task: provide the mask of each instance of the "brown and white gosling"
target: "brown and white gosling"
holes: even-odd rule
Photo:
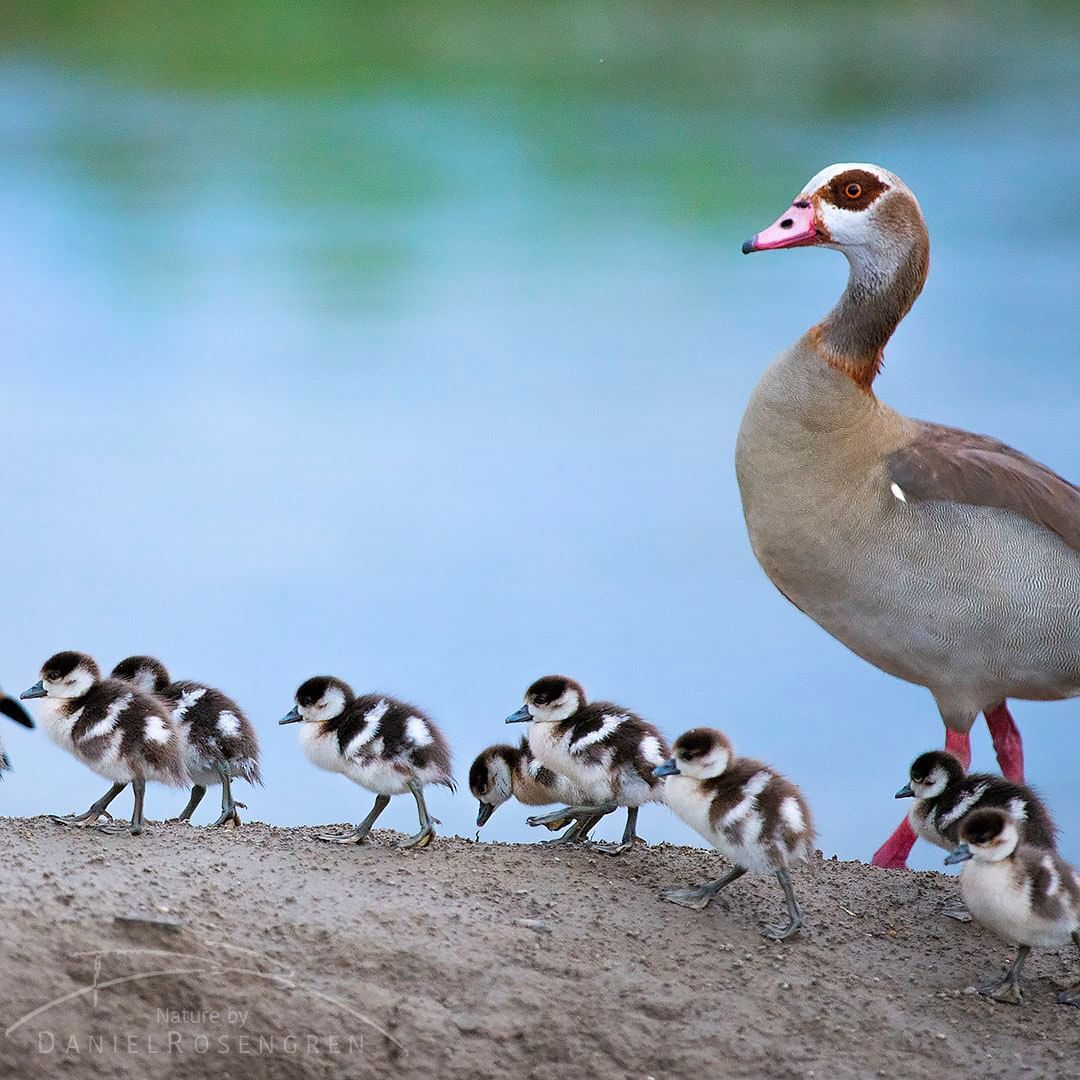
[[[424,848],[434,839],[437,820],[428,815],[422,788],[431,783],[455,789],[448,742],[433,721],[417,708],[382,694],[356,695],[348,683],[334,677],[316,676],[304,682],[295,693],[295,705],[279,724],[301,723],[300,745],[308,759],[319,768],[339,773],[377,795],[373,809],[354,831],[345,835],[319,835],[318,840],[340,844],[358,844],[364,840],[393,795],[411,792],[416,802],[420,821],[420,832],[399,844],[403,848]]]
[[[753,759],[735,757],[729,739],[719,730],[701,727],[686,732],[675,741],[672,757],[654,770],[658,776],[666,777],[665,802],[681,819],[697,831],[734,865],[721,877],[697,887],[664,889],[660,895],[666,900],[695,909],[705,908],[722,889],[749,871],[776,876],[784,892],[789,919],[785,926],[765,926],[764,935],[775,940],[787,939],[803,925],[803,916],[796,899],[788,870],[795,864],[809,861],[813,850],[814,832],[809,808],[798,787],[767,765]]]
[[[103,777],[113,781],[113,788],[81,815],[53,816],[54,821],[71,825],[93,825],[103,816],[109,817],[106,807],[130,782],[134,792],[134,808],[130,827],[112,822],[97,827],[105,832],[122,832],[129,828],[132,835],[138,835],[144,827],[143,805],[147,780],[178,787],[188,783],[181,736],[169,713],[157,699],[115,678],[102,679],[97,664],[89,655],[66,650],[54,655],[43,665],[38,682],[19,696],[24,699],[44,698],[39,714],[48,737]]]
[[[261,784],[258,740],[253,726],[236,702],[219,690],[201,683],[185,680],[173,682],[162,662],[151,656],[132,656],[118,662],[110,677],[125,681],[163,701],[182,734],[186,765],[192,784],[190,799],[177,820],[188,823],[210,785],[222,786],[221,814],[211,827],[241,824],[238,809],[245,805],[232,799],[231,780],[238,777],[252,784]]]
[[[554,772],[535,758],[525,737],[517,747],[501,743],[488,747],[477,756],[469,770],[469,788],[479,804],[477,826],[482,827],[498,807],[513,797],[524,805],[541,806],[557,803],[571,804],[583,802],[588,796],[564,775]],[[575,819],[574,824],[561,836],[549,842],[555,844],[585,841],[589,830],[601,819],[593,814]],[[565,821],[556,821],[549,824],[549,829],[561,828]]]
[[[961,894],[974,919],[1008,943],[1018,945],[1015,961],[1001,980],[981,988],[980,992],[998,1002],[1020,1005],[1022,998],[1020,976],[1031,947],[1056,948],[1071,940],[1080,948],[1080,881],[1076,870],[1053,851],[1022,842],[1020,829],[1015,820],[1000,809],[984,809],[971,812],[961,823],[959,844],[945,860],[946,864],[964,863],[960,875]],[[1080,986],[1058,992],[1058,1003],[1080,1006]]]
[[[506,723],[528,722],[528,743],[535,758],[547,768],[568,778],[585,796],[584,803],[528,819],[529,825],[557,825],[572,818],[596,820],[620,807],[627,807],[627,822],[621,842],[614,845],[593,844],[592,849],[616,856],[637,842],[636,822],[640,805],[663,800],[663,784],[652,772],[668,755],[667,743],[657,728],[633,712],[610,702],[588,702],[582,684],[564,676],[546,676],[534,682],[526,692],[523,706],[506,719]]]
[[[1016,821],[1021,828],[1024,843],[1035,847],[1052,848],[1056,846],[1056,827],[1043,801],[1026,785],[1011,781],[999,775],[986,773],[966,773],[960,760],[948,751],[934,750],[918,756],[910,767],[909,782],[896,793],[896,798],[910,798],[914,800],[908,815],[910,824],[916,834],[929,842],[950,852],[954,850],[958,842],[960,824],[966,815],[978,809],[1000,809]]]

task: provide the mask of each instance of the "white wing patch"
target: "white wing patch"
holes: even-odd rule
[[[179,701],[175,707],[172,715],[175,722],[181,722],[188,710],[206,694],[206,687],[199,687],[201,688],[190,689],[183,692]]]
[[[939,829],[944,829],[958,821],[978,803],[989,787],[986,781],[980,783],[966,796],[957,803],[948,813],[941,816],[939,820]]]
[[[224,710],[218,715],[217,726],[222,734],[228,737],[236,737],[240,731],[240,720],[238,716],[230,710]]]
[[[127,692],[114,700],[108,707],[104,717],[83,734],[80,741],[85,741],[108,735],[115,727],[119,716],[131,702],[134,696],[132,692]]]
[[[361,750],[379,734],[381,720],[390,707],[386,699],[382,699],[364,714],[365,727],[353,737],[345,748],[344,754],[345,758],[353,758],[358,756]]]
[[[771,778],[771,774],[763,770],[756,773],[748,779],[743,790],[743,796],[738,803],[723,815],[722,825],[727,826],[742,819],[752,812],[757,798],[768,784]]]
[[[171,732],[161,716],[152,715],[146,718],[144,733],[146,739],[164,745],[170,741],[171,736]]]
[[[581,737],[573,742],[570,751],[575,754],[596,743],[604,741],[611,734],[628,718],[623,714],[605,714],[601,719],[601,724],[599,728]]]
[[[907,501],[906,495],[902,488],[897,483],[891,482],[890,489],[895,498],[902,502],[906,503]]]
[[[647,762],[654,765],[660,764],[665,760],[659,739],[653,735],[647,735],[643,737],[640,746],[640,753],[643,759]]]
[[[805,822],[803,814],[797,800],[791,795],[782,800],[779,808],[780,816],[785,823],[794,833],[801,833],[805,827]]]
[[[419,747],[430,745],[434,740],[427,723],[419,716],[410,716],[407,720],[405,726],[405,735],[415,746]]]
[[[1048,873],[1048,878],[1045,889],[1045,896],[1052,897],[1058,892],[1060,885],[1060,877],[1054,865],[1053,859],[1049,855],[1045,855],[1042,860],[1042,866]]]

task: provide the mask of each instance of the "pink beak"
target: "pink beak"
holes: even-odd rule
[[[746,254],[756,251],[802,246],[814,243],[817,233],[813,208],[808,200],[800,199],[795,202],[775,223],[753,237],[742,245],[742,252]]]

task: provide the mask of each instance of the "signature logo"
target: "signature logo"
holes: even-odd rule
[[[373,1031],[401,1053],[408,1053],[403,1044],[374,1019],[338,998],[306,984],[294,968],[268,955],[238,945],[216,941],[198,941],[204,952],[138,947],[82,951],[69,954],[70,960],[91,962],[89,981],[32,1009],[7,1026],[3,1034],[10,1040],[35,1031],[38,1052],[70,1054],[116,1052],[182,1053],[189,1048],[203,1054],[211,1048],[211,1038],[203,1033],[186,1043],[181,1031],[169,1030],[155,1042],[154,1037],[71,1036],[66,1040],[47,1028],[49,1013],[68,1003],[84,998],[96,1011],[103,996],[134,983],[184,976],[199,976],[211,981],[223,978],[249,980],[326,1004],[345,1021],[354,1021],[362,1027],[361,1034],[322,1037],[284,1033],[274,1036],[242,1034],[237,1038],[220,1035],[214,1040],[216,1053],[363,1053],[363,1030]],[[156,1023],[164,1028],[227,1025],[240,1030],[246,1024],[251,1012],[237,1008],[197,1010],[162,1007],[156,1010]],[[126,968],[121,975],[114,969]]]

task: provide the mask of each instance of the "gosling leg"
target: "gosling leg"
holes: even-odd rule
[[[742,876],[747,872],[744,868],[734,867],[721,877],[696,887],[680,888],[668,888],[660,891],[660,897],[673,903],[696,910],[703,910],[722,889]]]
[[[979,993],[997,1002],[1018,1005],[1022,1004],[1022,991],[1020,985],[1020,977],[1022,970],[1030,951],[1030,946],[1023,945],[1018,948],[1016,959],[1001,981],[980,988]],[[1073,1002],[1067,1001],[1062,1003],[1070,1004]]]
[[[316,838],[323,842],[346,845],[358,844],[367,838],[374,823],[389,804],[391,797],[381,794],[376,796],[374,806],[365,819],[350,833],[345,835],[331,834],[320,834]]]
[[[798,931],[803,924],[803,916],[796,899],[789,874],[786,868],[781,868],[775,872],[784,892],[789,918],[788,924],[781,926],[766,926],[763,931],[764,936],[777,941],[783,941]]]
[[[85,813],[78,815],[50,815],[51,820],[64,825],[82,826],[93,825],[103,816],[112,819],[107,810],[108,805],[126,788],[127,784],[114,783],[107,793],[95,802]]]
[[[408,782],[408,786],[416,801],[419,816],[420,826],[419,832],[398,845],[401,849],[421,849],[427,847],[435,836],[434,823],[427,810],[423,794],[423,786],[414,779]]]
[[[227,764],[221,763],[216,767],[222,781],[222,799],[221,814],[211,827],[219,827],[229,824],[239,828],[241,822],[237,809],[245,805],[235,801],[232,796],[231,789],[231,774]]]

